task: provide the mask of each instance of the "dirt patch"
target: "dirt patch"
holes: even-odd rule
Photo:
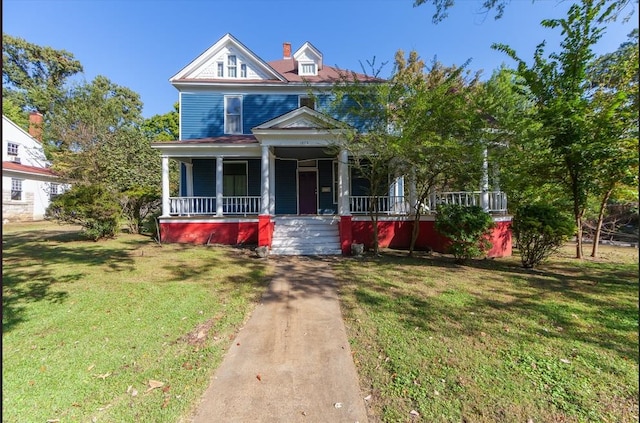
[[[184,342],[190,345],[198,347],[203,347],[209,337],[211,330],[215,324],[220,318],[220,316],[214,316],[214,317],[198,325],[191,331],[183,336],[179,340],[180,342]]]

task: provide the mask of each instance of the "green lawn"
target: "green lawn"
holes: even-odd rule
[[[437,255],[407,258],[404,252],[387,251],[381,257],[344,260],[339,266],[340,292],[345,320],[362,386],[367,394],[371,421],[400,422],[413,421],[438,422],[638,422],[638,249],[602,247],[602,259],[580,261],[572,258],[573,247],[567,247],[537,270],[520,269],[518,257],[475,261],[466,266],[455,265],[450,257]]]
[[[40,223],[25,225],[11,224],[3,226],[3,422],[177,422],[189,417],[236,332],[265,288],[269,273],[267,262],[253,258],[249,251],[224,247],[169,245],[160,246],[147,237],[123,234],[116,239],[102,242],[83,241],[77,234],[77,228]]]
[[[536,271],[520,269],[518,258],[473,261],[467,266],[455,265],[451,257],[438,255],[407,258],[403,252],[386,251],[382,256],[340,260],[336,265],[345,321],[371,413],[370,421],[498,422],[627,422],[638,421],[638,250],[602,247],[602,259],[576,261],[569,247]],[[230,342],[265,288],[270,275],[269,262],[257,259],[247,250],[222,247],[158,245],[146,237],[123,234],[116,239],[97,243],[80,239],[75,228],[47,224],[8,225],[3,228],[3,422],[180,422],[188,419]]]

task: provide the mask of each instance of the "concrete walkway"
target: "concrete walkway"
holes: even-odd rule
[[[367,422],[365,403],[360,388],[337,297],[335,280],[330,263],[332,259],[281,256],[271,259],[276,271],[269,289],[245,326],[238,334],[213,378],[195,415],[193,423],[231,422]]]

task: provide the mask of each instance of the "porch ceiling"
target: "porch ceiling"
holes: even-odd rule
[[[335,157],[328,148],[324,147],[274,147],[274,153],[277,158],[292,159],[305,160],[323,158],[331,158]]]

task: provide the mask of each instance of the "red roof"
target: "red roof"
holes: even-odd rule
[[[51,169],[31,166],[21,164],[13,162],[3,161],[2,166],[3,171],[6,170],[15,171],[24,173],[44,175],[48,176],[57,177],[57,176]]]
[[[349,74],[349,80],[353,79],[354,74],[359,82],[380,82],[383,80],[362,74],[340,69],[325,65],[318,71],[318,75],[314,76],[302,76],[298,75],[298,70],[295,68],[296,60],[292,59],[281,59],[283,60],[272,61],[268,63],[271,67],[284,77],[290,82],[301,82],[324,83],[334,83],[340,80],[342,75]]]

